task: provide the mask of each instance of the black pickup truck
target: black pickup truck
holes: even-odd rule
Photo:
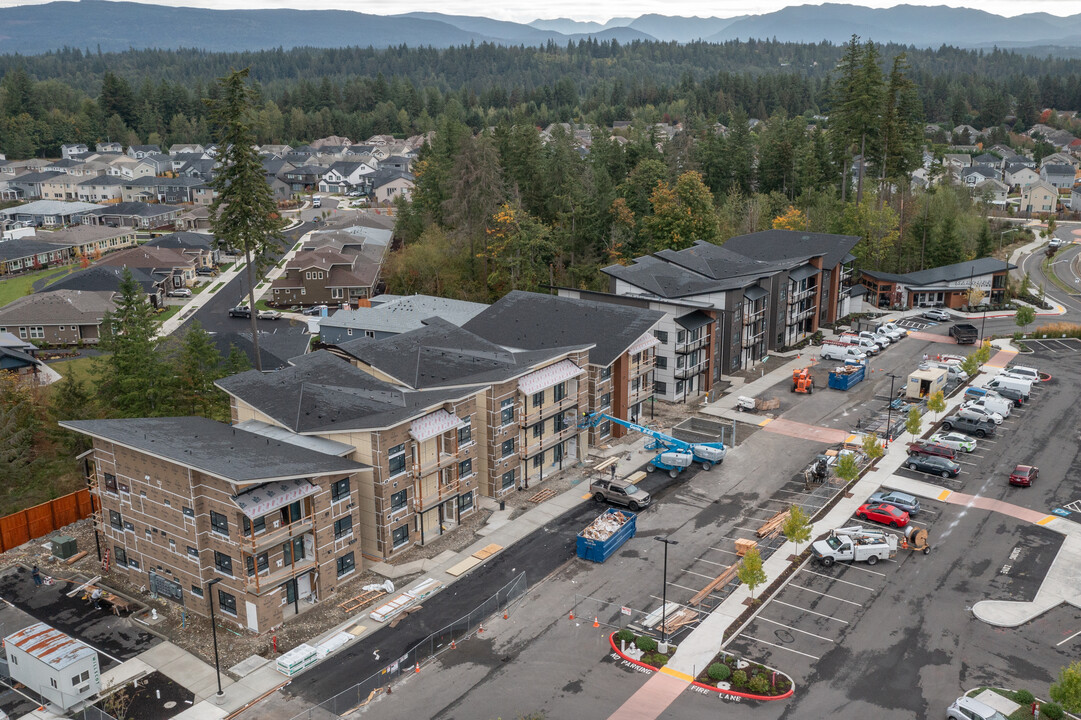
[[[950,336],[954,337],[958,344],[974,344],[978,338],[979,334],[979,330],[975,325],[960,323],[952,325],[949,331]]]

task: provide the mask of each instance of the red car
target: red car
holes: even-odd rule
[[[933,455],[947,458],[953,461],[956,457],[956,450],[948,446],[936,443],[924,441],[919,441],[908,444],[908,455],[911,456],[919,454],[926,455]]]
[[[1038,468],[1034,466],[1022,465],[1017,465],[1009,477],[1009,484],[1018,486],[1027,487],[1031,486],[1033,482],[1038,476]]]
[[[862,521],[870,520],[897,528],[906,526],[909,521],[909,514],[892,505],[884,503],[868,503],[863,505],[857,510],[856,517]]]

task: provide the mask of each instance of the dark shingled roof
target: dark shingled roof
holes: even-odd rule
[[[89,268],[77,271],[47,286],[46,290],[51,291],[61,289],[92,291],[111,291],[118,292],[122,278],[124,267],[96,265]],[[146,293],[150,294],[155,292],[160,280],[140,268],[130,268],[133,278]]]
[[[728,248],[703,241],[698,241],[692,246],[679,251],[665,250],[655,253],[655,257],[680,266],[715,280],[744,276],[752,279],[781,270],[787,269],[817,254],[810,253],[783,261],[770,261],[752,258]]]
[[[410,391],[382,381],[324,350],[292,359],[293,365],[271,373],[260,373],[253,370],[220,380],[219,387],[297,433],[317,433],[391,427],[434,410],[444,403],[465,397],[480,390],[480,386],[429,391]]]
[[[973,260],[905,274],[882,273],[869,271],[863,271],[866,275],[879,279],[897,282],[910,286],[921,287],[939,283],[946,283],[963,280],[976,276],[984,275],[1006,271],[1006,266],[1002,261],[995,258],[981,258]],[[1015,265],[1009,264],[1009,269],[1016,269]]]
[[[364,464],[278,441],[202,417],[167,417],[100,420],[62,421],[61,426],[87,435],[160,457],[172,462],[236,483],[266,482],[271,480],[353,473],[368,468]]]
[[[593,345],[588,354],[590,364],[606,366],[612,363],[644,334],[650,331],[664,316],[663,312],[606,303],[519,291],[513,291],[467,322],[463,328],[492,342],[509,348],[531,350],[560,347]]]
[[[212,250],[215,245],[215,239],[213,235],[193,232],[175,232],[160,236],[144,244],[153,247],[161,247],[177,249]]]
[[[617,279],[622,280],[651,294],[666,298],[678,298],[739,288],[753,281],[743,277],[727,278],[719,280],[704,277],[685,268],[652,256],[643,256],[636,259],[631,266],[615,265],[603,268],[603,272]]]
[[[821,255],[823,259],[823,267],[828,270],[834,268],[856,246],[861,237],[834,234],[784,230],[768,230],[730,238],[724,245],[725,248],[750,258],[777,262],[783,259],[804,258]]]
[[[477,385],[503,381],[531,371],[535,365],[561,356],[570,351],[587,348],[591,344],[578,344],[572,347],[547,347],[536,350],[513,352],[438,317],[434,317],[424,321],[424,327],[381,339],[361,338],[338,345],[339,349],[397,379],[412,388],[425,389],[450,386]]]

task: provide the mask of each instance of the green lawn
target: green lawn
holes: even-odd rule
[[[78,268],[76,264],[66,266],[60,267],[54,267],[44,270],[17,275],[0,280],[0,307],[31,293],[35,282],[44,278],[53,283]]]
[[[65,377],[75,372],[80,379],[93,383],[96,378],[94,370],[94,364],[95,358],[89,357],[81,357],[73,359],[61,361],[49,364],[49,367],[58,372],[60,375]]]

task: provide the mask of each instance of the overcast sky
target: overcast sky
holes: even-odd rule
[[[399,0],[393,3],[380,3],[362,0],[151,0],[152,4],[227,9],[285,8],[306,9],[345,9],[378,14],[396,14],[417,11],[427,11],[463,15],[477,15],[525,23],[538,18],[566,18],[604,22],[613,17],[636,17],[650,12],[668,15],[726,17],[773,12],[788,5],[821,3],[789,2],[774,0],[744,2],[733,0],[685,0],[675,3],[659,3],[654,0],[596,0],[586,6],[576,0],[550,0],[541,4],[530,0],[504,0],[498,3],[482,0]],[[1009,16],[1033,12],[1044,12],[1062,16],[1081,13],[1081,0],[983,0],[979,2],[943,2],[939,0],[908,0],[907,5],[944,5],[976,8],[1000,15]],[[900,3],[886,0],[864,0],[855,4],[871,7],[891,7]],[[34,4],[25,0],[0,0],[0,7]]]

